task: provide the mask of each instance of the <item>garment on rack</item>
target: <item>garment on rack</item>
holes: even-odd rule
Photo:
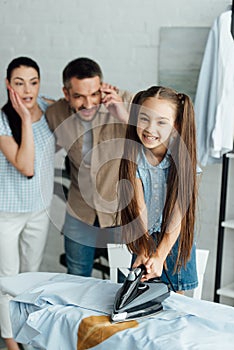
[[[234,91],[234,42],[231,33],[231,11],[226,11],[216,18],[209,33],[204,55],[199,76],[195,100],[194,104],[197,128],[198,160],[200,164],[204,166],[209,163],[214,163],[220,160],[223,154],[227,153],[233,149],[234,113],[234,105],[233,101]]]

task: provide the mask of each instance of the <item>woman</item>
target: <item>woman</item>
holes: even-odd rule
[[[7,69],[6,85],[8,90],[8,102],[1,108],[0,127],[0,189],[1,193],[0,200],[0,276],[9,276],[28,271],[37,271],[40,267],[47,238],[49,221],[48,210],[52,199],[53,187],[55,140],[47,124],[44,113],[50,101],[38,96],[40,84],[40,71],[36,62],[26,57],[19,57],[11,61]],[[8,307],[10,296],[0,294],[0,319],[1,335],[5,340],[8,350],[19,350],[18,344],[13,340]]]

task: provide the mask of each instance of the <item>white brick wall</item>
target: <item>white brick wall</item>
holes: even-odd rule
[[[167,26],[211,26],[213,20],[232,3],[228,0],[165,0],[161,1],[157,0],[57,0],[0,0],[0,106],[5,102],[6,95],[4,83],[6,67],[11,59],[20,55],[26,55],[35,59],[41,67],[42,83],[41,91],[56,98],[61,96],[62,80],[62,70],[69,61],[80,56],[88,56],[98,61],[103,69],[105,80],[120,87],[135,91],[157,83],[158,69],[159,28]],[[213,297],[213,292],[219,201],[220,179],[220,166],[210,166],[204,171],[200,192],[200,218],[198,222],[198,246],[211,250],[206,275],[204,297],[210,301]],[[226,264],[225,281],[234,280],[232,255],[229,250]],[[234,236],[230,232],[228,244],[234,244]]]
[[[177,1],[171,0],[162,1],[156,0],[147,0],[143,2],[139,0],[102,0],[98,1],[94,0],[45,0],[0,0],[0,21],[1,25],[0,46],[0,105],[4,102],[6,96],[3,82],[7,65],[12,58],[21,55],[28,55],[38,61],[42,71],[42,91],[56,97],[61,95],[61,72],[69,60],[81,56],[89,56],[98,61],[103,68],[105,79],[114,84],[134,91],[153,84],[157,83],[157,73],[159,34],[159,27],[164,26],[210,26],[215,17],[227,7],[230,1],[216,0],[211,1],[207,0],[193,1],[181,0]]]

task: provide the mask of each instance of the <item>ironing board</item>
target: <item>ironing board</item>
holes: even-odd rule
[[[204,350],[211,349],[232,349],[234,342],[234,308],[216,303],[194,299],[171,292],[171,296],[163,302],[164,311],[150,318],[116,324],[110,324],[109,315],[112,309],[115,294],[120,285],[110,281],[62,274],[38,273],[26,273],[11,277],[0,278],[0,288],[6,292],[15,296],[10,305],[14,337],[18,342],[30,344],[37,349],[55,350],[82,350],[86,349],[105,350],[120,348],[124,350],[135,349],[157,350],[194,349]]]

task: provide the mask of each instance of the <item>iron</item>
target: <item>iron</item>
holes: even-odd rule
[[[167,284],[157,279],[150,280],[146,282],[142,283],[141,280],[142,276],[146,273],[145,265],[141,265],[136,268],[130,271],[123,284],[117,292],[115,298],[113,310],[110,317],[112,323],[128,321],[150,316],[155,314],[163,310],[162,301],[170,295],[170,291]]]

